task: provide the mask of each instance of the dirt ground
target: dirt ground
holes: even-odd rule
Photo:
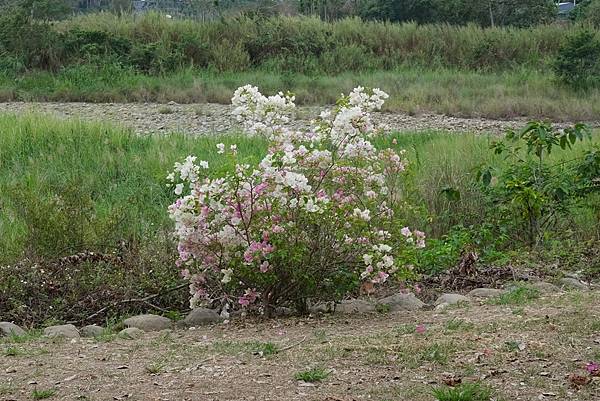
[[[562,292],[521,303],[499,305],[484,301],[436,310],[352,316],[326,316],[262,321],[253,319],[240,320],[208,327],[145,334],[142,338],[130,340],[108,335],[96,339],[52,340],[34,336],[28,340],[0,339],[0,400],[25,400],[46,398],[56,400],[306,400],[333,401],[370,400],[408,401],[435,400],[431,390],[460,380],[464,383],[477,382],[494,390],[491,400],[600,400],[600,377],[593,377],[584,369],[589,361],[600,362],[600,292]],[[322,381],[311,383],[295,379],[298,373],[316,367],[327,375]]]
[[[212,134],[232,131],[240,128],[231,114],[232,109],[230,105],[212,104],[173,104],[139,103],[122,104],[116,103],[66,103],[50,102],[42,103],[10,102],[0,104],[0,112],[18,113],[37,112],[50,114],[63,118],[82,118],[86,120],[109,122],[131,128],[138,134],[181,132],[192,135]],[[399,113],[384,113],[375,113],[375,121],[389,126],[390,130],[400,131],[442,130],[451,132],[504,133],[507,129],[521,127],[529,120],[525,118],[509,120],[497,120],[481,118],[462,118],[433,114],[411,115]],[[310,120],[316,117],[322,109],[321,107],[309,107],[299,106],[296,111],[296,119],[295,126],[303,128],[309,126]],[[594,127],[600,126],[600,121],[588,123]],[[569,124],[562,123],[557,125],[564,126]]]

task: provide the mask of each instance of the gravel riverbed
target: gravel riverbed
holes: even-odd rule
[[[231,105],[215,104],[177,104],[172,102],[168,104],[148,103],[69,103],[47,102],[41,103],[11,102],[9,103],[0,103],[0,112],[17,113],[26,113],[30,112],[50,114],[63,118],[80,118],[86,120],[107,122],[131,128],[138,134],[150,134],[176,132],[181,132],[192,135],[203,135],[234,131],[240,128],[231,114],[232,109]],[[464,118],[433,114],[409,115],[405,113],[376,113],[375,122],[388,125],[392,131],[406,131],[441,130],[455,132],[502,133],[508,129],[522,126],[529,120],[525,118],[506,120],[499,120],[480,118]],[[295,124],[299,127],[307,127],[322,107],[297,107]],[[590,126],[599,127],[600,121],[589,122]],[[569,124],[562,123],[558,126],[564,126]]]

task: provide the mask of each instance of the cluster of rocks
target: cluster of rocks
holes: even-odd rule
[[[232,106],[221,104],[178,104],[172,101],[167,104],[149,103],[65,103],[53,102],[35,103],[11,102],[9,103],[0,103],[0,111],[20,113],[32,111],[53,114],[60,117],[68,118],[73,117],[108,122],[132,128],[138,134],[181,132],[191,135],[213,134],[240,130],[231,114]],[[434,129],[455,132],[478,132],[503,133],[508,129],[513,129],[526,123],[527,119],[499,120],[480,118],[464,118],[433,114],[411,115],[400,113],[376,113],[374,122],[386,125],[393,131],[413,131]],[[321,107],[297,107],[296,119],[290,124],[296,128],[305,128],[309,126],[309,122],[319,114]]]
[[[170,319],[166,317],[150,314],[140,315],[128,318],[123,321],[124,328],[118,332],[118,337],[129,339],[135,339],[141,337],[146,332],[169,330],[175,327],[192,327],[222,322],[225,319],[219,315],[216,311],[205,308],[198,308],[191,311],[184,320],[176,324]],[[53,338],[61,337],[70,339],[84,337],[99,337],[107,333],[106,329],[97,325],[87,325],[78,329],[74,324],[65,324],[46,327],[43,333],[44,337]],[[0,322],[0,336],[22,336],[26,335],[25,330],[13,323],[9,322]]]
[[[145,332],[155,332],[177,328],[195,327],[223,322],[226,319],[214,310],[206,308],[195,308],[181,321],[176,323],[166,317],[150,314],[140,315],[128,318],[123,321],[124,328],[118,333],[119,338],[134,339],[143,336]],[[357,314],[379,312],[417,311],[429,307],[412,293],[398,293],[374,301],[365,299],[352,299],[344,300],[338,303],[322,303],[311,306],[310,312],[315,314],[322,313]],[[452,293],[441,294],[431,306],[436,310],[441,310],[451,305],[498,297],[510,291],[510,287],[505,289],[483,288],[472,289],[467,295]],[[95,325],[87,325],[79,329],[71,324],[46,327],[43,335],[49,338],[61,337],[65,338],[98,337],[104,335],[106,331],[103,327]],[[574,276],[566,276],[559,281],[559,286],[546,282],[541,281],[531,282],[528,286],[544,293],[557,293],[563,289],[586,290],[590,288],[588,284],[584,283]],[[11,322],[0,322],[0,336],[23,336],[27,333],[20,327]],[[293,315],[293,310],[286,308],[278,308],[276,315]]]

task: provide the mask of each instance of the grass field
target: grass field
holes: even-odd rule
[[[212,174],[218,175],[232,168],[232,161],[219,158],[216,152],[216,143],[236,143],[240,149],[240,161],[257,164],[267,148],[263,140],[234,133],[216,137],[188,137],[182,134],[140,137],[124,129],[76,120],[63,121],[40,115],[1,115],[0,120],[0,177],[2,210],[0,252],[0,262],[10,263],[24,256],[57,257],[84,250],[105,250],[123,239],[138,242],[169,226],[165,210],[174,197],[166,185],[166,175],[175,163],[191,153],[209,162]],[[428,215],[437,216],[435,221],[427,230],[441,235],[458,222],[449,215],[459,215],[464,225],[469,225],[469,215],[475,221],[483,206],[474,186],[476,168],[483,164],[501,164],[502,160],[492,155],[488,148],[494,137],[473,135],[452,135],[432,131],[396,133],[376,140],[376,145],[408,150],[412,166],[405,183],[407,196],[424,204]],[[440,194],[441,188],[456,187],[469,194],[458,206],[448,205]],[[596,138],[581,148],[598,143]],[[459,207],[450,213],[448,207]],[[418,221],[420,227],[426,221]]]
[[[405,67],[391,71],[349,72],[336,75],[306,75],[295,73],[280,74],[264,71],[219,73],[189,69],[157,76],[144,75],[125,68],[111,65],[97,67],[83,65],[68,67],[57,73],[33,72],[18,77],[7,75],[0,77],[0,101],[20,100],[27,101],[151,102],[164,102],[175,101],[179,103],[204,102],[229,103],[233,90],[247,83],[257,85],[266,93],[289,90],[295,94],[299,104],[321,105],[334,103],[342,92],[346,93],[358,85],[381,88],[392,96],[385,106],[386,110],[413,114],[429,112],[468,117],[509,118],[514,117],[545,118],[555,121],[570,121],[597,120],[600,115],[600,89],[577,92],[557,84],[550,73],[524,68],[503,72],[478,72],[443,68]]]

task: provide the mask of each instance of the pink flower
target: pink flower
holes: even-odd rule
[[[245,253],[244,251],[244,261],[247,263],[251,263],[253,261],[254,257],[252,253],[248,249]]]
[[[600,366],[598,363],[594,362],[590,362],[586,364],[586,369],[589,374],[593,376],[600,376]]]
[[[418,334],[424,334],[426,331],[427,330],[424,324],[420,324],[415,327],[415,332]]]
[[[270,266],[268,261],[264,261],[260,266],[260,270],[263,274],[264,273],[268,271]]]
[[[258,195],[262,194],[268,186],[268,184],[269,183],[263,182],[261,183],[255,187],[255,193]]]
[[[386,281],[389,276],[389,274],[382,271],[380,271],[375,278],[371,280],[374,283],[382,283]]]
[[[258,297],[258,294],[255,289],[246,289],[244,295],[240,297],[238,301],[240,305],[244,306],[245,307],[255,302]]]

